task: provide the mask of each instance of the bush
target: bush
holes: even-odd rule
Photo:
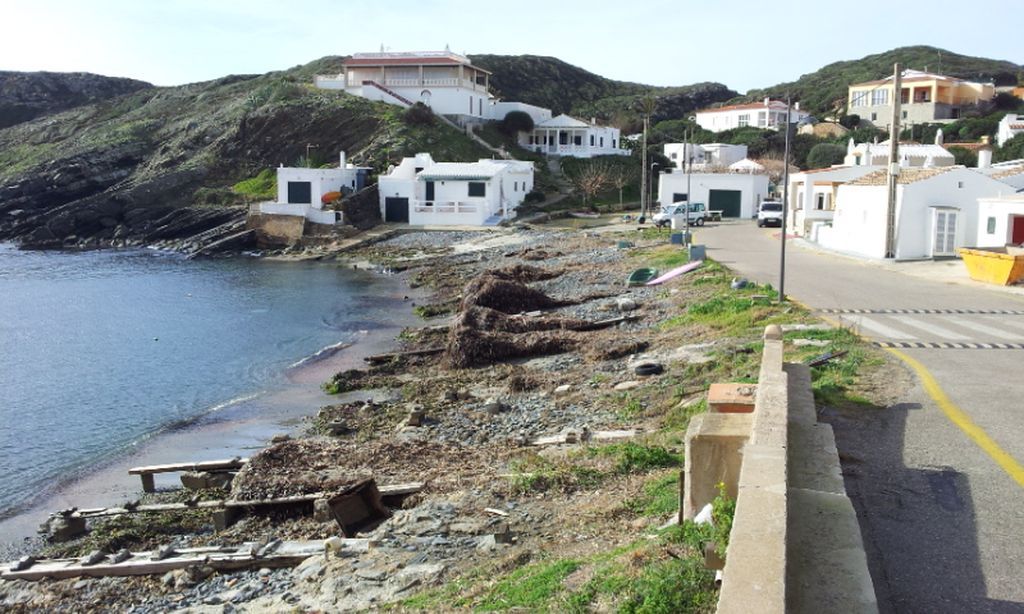
[[[531,132],[534,128],[534,122],[532,118],[528,113],[521,111],[511,111],[504,117],[500,123],[500,128],[506,135],[513,136],[520,132]]]
[[[525,195],[524,199],[524,203],[529,204],[533,204],[543,202],[546,198],[545,192],[535,189],[534,189]]]
[[[1024,134],[1018,134],[1011,139],[1005,142],[1002,147],[998,148],[994,153],[993,157],[994,161],[998,162],[1014,160],[1024,158]]]
[[[414,126],[429,126],[434,124],[435,118],[431,109],[421,102],[417,102],[406,110],[403,116],[403,120],[407,125]]]
[[[954,157],[956,164],[971,167],[977,167],[978,157],[977,153],[962,147],[950,146],[948,150]]]
[[[806,158],[807,167],[812,169],[827,168],[833,165],[842,163],[845,157],[846,152],[846,148],[839,145],[828,143],[819,143],[811,148]]]

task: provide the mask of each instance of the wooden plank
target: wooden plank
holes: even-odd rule
[[[446,348],[439,347],[429,348],[424,349],[374,355],[364,357],[364,362],[373,363],[386,362],[396,358],[415,356],[425,356],[437,354],[444,352]]]
[[[211,471],[239,469],[248,462],[248,458],[235,458],[233,459],[193,462],[191,463],[176,463],[135,467],[128,470],[129,475],[140,475],[171,472],[198,471]]]

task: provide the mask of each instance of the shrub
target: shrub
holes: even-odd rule
[[[977,153],[962,147],[950,146],[948,150],[954,157],[956,164],[971,167],[977,167],[978,158]]]
[[[849,114],[841,117],[839,123],[848,129],[852,130],[858,127],[860,123],[861,119],[858,114]]]
[[[544,201],[546,197],[544,193],[545,192],[535,189],[528,192],[524,198],[524,202],[527,204],[532,204],[539,203]]]
[[[500,123],[500,127],[501,131],[510,136],[514,136],[519,132],[531,132],[534,128],[534,122],[532,118],[528,113],[521,111],[511,111],[504,117]]]
[[[839,145],[828,143],[819,143],[811,148],[806,161],[808,167],[813,169],[830,167],[835,164],[841,164],[845,157],[846,149]]]
[[[421,102],[417,102],[406,110],[403,116],[403,120],[407,125],[416,126],[429,126],[434,124],[435,118],[432,110]]]
[[[994,154],[993,158],[996,162],[1014,160],[1024,158],[1024,134],[1018,134],[1011,139],[1005,142]]]

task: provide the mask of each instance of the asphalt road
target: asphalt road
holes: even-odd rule
[[[848,490],[856,506],[882,612],[1024,612],[1024,482],[1012,466],[1024,464],[1024,302],[1019,295],[908,275],[871,263],[822,252],[788,242],[785,294],[872,339],[893,347],[923,365],[956,407],[942,406],[924,387],[919,373],[901,401],[883,410],[830,412],[823,418],[834,426]],[[713,223],[695,232],[695,242],[707,245],[707,255],[756,282],[779,286],[779,229],[759,229],[752,221]],[[948,416],[958,408],[983,432],[974,439],[989,437],[992,444],[979,444]],[[1000,450],[1010,456],[1006,469],[997,462]]]

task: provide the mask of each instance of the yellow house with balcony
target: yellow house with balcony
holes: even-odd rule
[[[959,119],[965,110],[973,106],[987,104],[996,94],[994,84],[965,81],[945,76],[913,70],[905,70],[902,75],[901,90],[901,123],[951,122]],[[888,128],[892,119],[893,89],[893,76],[884,79],[851,85],[848,89],[848,113],[856,115],[878,127]]]

